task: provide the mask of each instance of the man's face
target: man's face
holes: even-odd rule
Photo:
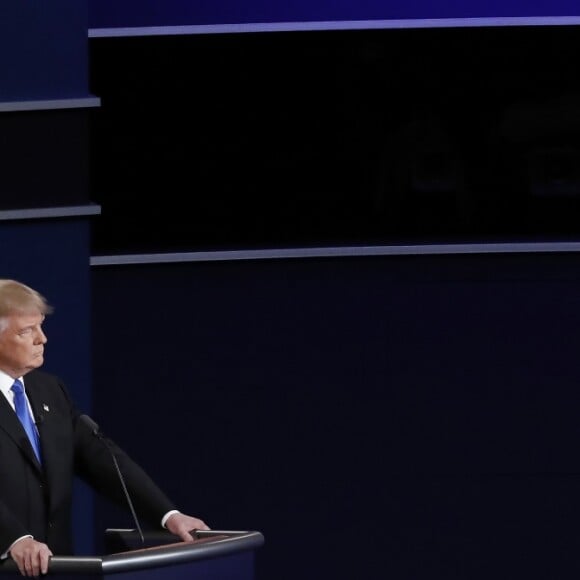
[[[41,327],[44,321],[44,315],[37,313],[19,314],[10,315],[7,319],[8,324],[5,330],[0,333],[0,369],[15,378],[25,374],[31,370],[40,367],[44,361],[44,345],[48,341]]]

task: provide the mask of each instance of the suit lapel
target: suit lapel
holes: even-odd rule
[[[41,471],[41,467],[36,457],[26,434],[18,418],[4,395],[0,395],[0,427],[14,442],[21,450],[25,457],[34,465],[37,470]]]
[[[29,375],[25,376],[26,391],[36,419],[40,440],[43,464],[43,473],[47,487],[50,492],[50,502],[58,501],[60,492],[63,488],[59,483],[59,479],[65,469],[66,459],[69,455],[69,450],[66,444],[63,448],[63,442],[69,438],[63,434],[63,429],[66,423],[58,412],[49,386],[32,371]]]

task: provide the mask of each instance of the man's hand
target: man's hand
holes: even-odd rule
[[[50,558],[53,554],[47,545],[30,538],[23,538],[15,543],[10,550],[10,555],[15,562],[20,572],[24,576],[35,577],[48,572],[48,566]]]
[[[192,542],[195,540],[189,532],[193,530],[207,530],[211,529],[200,519],[180,513],[176,513],[171,515],[165,523],[165,527],[172,533],[180,537],[185,542]]]

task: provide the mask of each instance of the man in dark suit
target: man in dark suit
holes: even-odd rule
[[[61,380],[38,369],[44,363],[44,346],[47,340],[42,328],[45,316],[52,312],[52,308],[41,294],[16,280],[0,279],[0,415],[0,558],[12,557],[23,576],[36,576],[47,572],[50,555],[67,555],[72,553],[72,530],[71,515],[73,480],[78,475],[100,493],[121,505],[126,501],[111,454],[115,455],[137,514],[155,526],[163,527],[187,542],[194,541],[189,531],[210,529],[201,519],[181,513],[141,468],[112,441],[99,439],[76,407]],[[24,386],[25,396],[22,409],[13,388],[15,381]],[[28,436],[19,413],[31,414],[33,422]],[[36,455],[35,444],[39,447]]]

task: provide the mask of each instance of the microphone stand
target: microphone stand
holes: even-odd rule
[[[114,451],[100,431],[99,426],[87,415],[82,415],[80,418],[84,423],[88,425],[91,430],[93,435],[97,437],[105,446],[109,450],[117,473],[123,489],[124,494],[128,504],[135,524],[142,544],[145,545],[145,539],[129,493],[123,475],[121,471]]]

